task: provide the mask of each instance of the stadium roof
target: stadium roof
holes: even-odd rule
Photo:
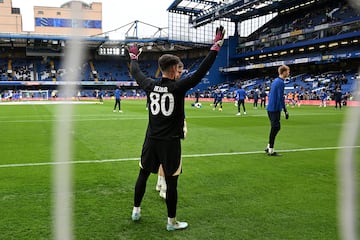
[[[12,34],[10,33],[6,34],[0,33],[0,48],[26,48],[27,52],[31,52],[32,56],[46,55],[49,56],[60,56],[64,48],[69,44],[66,43],[72,39],[70,36],[46,35],[30,34]],[[85,37],[81,38],[82,43],[89,49],[97,49],[100,47],[122,47],[127,44],[135,42],[141,46],[145,47],[147,52],[179,51],[186,50],[190,50],[196,48],[200,48],[208,47],[208,44],[203,44],[190,42],[186,42],[174,40],[169,40],[167,37],[163,38],[156,37],[152,38],[133,38],[122,40],[110,40],[105,37],[96,37]]]
[[[213,7],[218,5],[218,1],[214,0],[175,0],[170,6],[167,10],[170,12],[183,14],[196,16],[196,15],[200,14],[204,11],[208,11],[209,10]]]
[[[185,14],[191,16],[191,22],[194,27],[199,27],[220,19],[227,19],[233,22],[239,22],[251,18],[268,14],[274,12],[288,11],[311,5],[317,2],[326,1],[330,0],[256,0],[225,0],[221,1],[211,0],[175,0],[169,7],[167,10],[171,13]]]

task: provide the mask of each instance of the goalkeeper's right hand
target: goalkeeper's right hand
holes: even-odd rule
[[[129,55],[131,60],[138,60],[139,55],[142,53],[142,48],[139,49],[137,45],[135,44],[131,45],[128,48]]]
[[[214,39],[214,43],[211,48],[210,50],[219,51],[222,45],[223,45],[225,33],[226,31],[223,26],[221,26],[216,28],[216,34]]]

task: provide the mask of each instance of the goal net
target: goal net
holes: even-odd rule
[[[49,98],[49,90],[21,90],[20,93],[20,100],[48,100]]]

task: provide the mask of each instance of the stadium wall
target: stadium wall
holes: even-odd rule
[[[2,0],[4,1],[0,1],[0,32],[3,33],[18,33],[22,32],[22,17],[20,13],[20,9],[16,8],[12,8],[12,1],[10,0]]]
[[[301,105],[305,105],[320,106],[321,102],[321,100],[301,100],[300,103]],[[348,100],[346,106],[353,107],[360,107],[360,101]],[[213,98],[200,98],[199,101],[202,102],[213,102]],[[335,105],[335,101],[333,100],[328,100],[327,103],[327,107],[334,107]],[[233,98],[225,98],[224,97],[223,102],[235,102],[235,99]],[[185,99],[192,102],[195,102],[196,98],[192,97],[189,97]],[[245,103],[253,104],[253,100],[249,99],[250,100],[245,100]]]
[[[81,35],[86,36],[96,35],[102,33],[102,3],[96,2],[89,4],[79,1],[71,1],[64,4],[60,7],[50,7],[36,6],[34,7],[35,27],[35,33],[44,34],[67,35],[71,30],[74,25],[77,25],[81,31]],[[72,6],[79,6],[82,10],[82,14],[78,16],[77,15],[78,19],[74,20],[72,18]]]

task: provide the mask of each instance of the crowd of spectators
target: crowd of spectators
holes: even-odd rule
[[[287,95],[289,94],[294,96],[296,95],[299,100],[320,100],[321,98],[322,91],[326,92],[329,100],[333,100],[336,89],[338,88],[342,91],[343,99],[352,100],[352,95],[353,87],[360,82],[358,74],[354,73],[345,75],[346,74],[334,72],[335,73],[326,73],[314,75],[304,74],[293,77],[285,81],[286,88],[285,93]],[[272,80],[272,78],[263,78],[265,79],[239,80],[232,82],[227,82],[211,86],[206,89],[200,91],[200,98],[212,98],[216,89],[220,89],[224,94],[227,99],[234,99],[234,93],[240,86],[245,89],[249,98],[251,100],[256,92],[258,94],[263,91],[269,92]],[[196,91],[192,91],[188,96],[194,98]]]
[[[306,40],[317,39],[325,37],[337,35],[344,32],[351,31],[359,27],[354,22],[354,26],[348,25],[344,26],[340,22],[337,26],[336,22],[352,19],[360,19],[360,14],[352,8],[349,5],[346,1],[328,1],[321,6],[313,8],[306,12],[302,10],[288,14],[279,15],[267,23],[242,41],[237,49],[238,53],[243,53],[251,51],[260,50],[269,47],[274,47]],[[321,30],[316,30],[315,26],[321,25],[330,23],[327,28],[322,27]],[[254,41],[254,45],[248,46],[243,45],[244,43]],[[279,37],[284,33],[289,33],[292,32],[289,36]],[[302,33],[295,33],[300,30],[304,30],[308,29]]]

